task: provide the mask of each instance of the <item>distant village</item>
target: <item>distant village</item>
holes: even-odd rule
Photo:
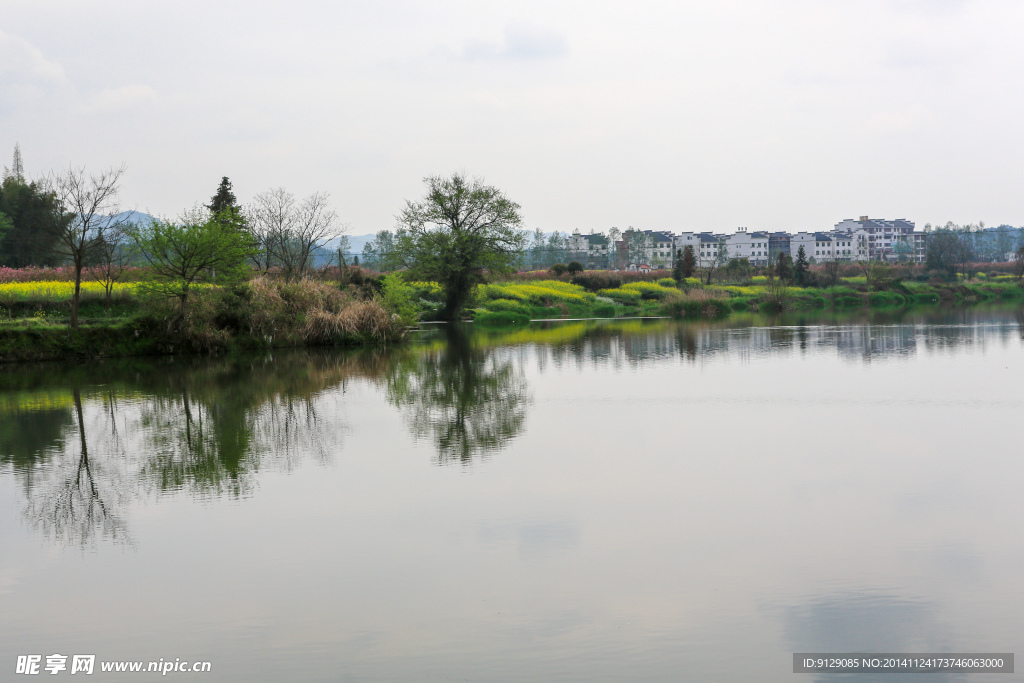
[[[863,217],[839,221],[830,231],[798,233],[755,231],[742,227],[732,234],[719,234],[708,232],[674,232],[630,229],[620,231],[614,228],[607,233],[582,234],[578,231],[563,237],[555,236],[542,241],[537,233],[529,255],[535,267],[549,265],[548,261],[577,261],[589,269],[607,268],[623,270],[638,270],[671,268],[679,251],[691,246],[697,267],[720,265],[734,258],[747,259],[753,265],[766,265],[783,253],[796,257],[801,246],[810,264],[831,261],[882,261],[924,263],[930,229],[916,230],[914,222],[904,219],[877,219]],[[962,239],[969,239],[980,260],[993,262],[1011,260],[1024,235],[1023,229],[1005,225],[991,228],[981,226],[958,229]]]

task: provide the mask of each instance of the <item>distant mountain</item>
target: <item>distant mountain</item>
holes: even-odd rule
[[[366,243],[375,238],[375,234],[366,234],[362,235],[348,235],[350,246],[348,252],[357,254],[361,254]],[[327,242],[324,248],[331,251],[336,251],[340,238],[336,238]]]
[[[149,223],[155,218],[147,213],[131,210],[133,211],[127,211],[116,214],[111,217],[119,221],[124,220],[137,225]]]

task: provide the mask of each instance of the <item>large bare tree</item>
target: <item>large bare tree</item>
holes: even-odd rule
[[[57,199],[56,210],[61,213],[53,223],[56,231],[58,252],[72,262],[75,272],[75,285],[71,305],[71,326],[76,329],[79,324],[79,310],[82,270],[87,261],[101,249],[128,220],[128,214],[122,213],[118,202],[119,182],[127,167],[123,165],[87,175],[84,167],[69,166],[66,170],[51,174],[47,179],[47,183]]]
[[[264,272],[274,266],[280,267],[284,276],[289,279],[301,279],[311,266],[314,252],[325,245],[330,239],[340,236],[348,227],[340,223],[336,211],[331,207],[328,193],[315,193],[300,201],[284,188],[276,188],[256,195],[246,211],[250,230],[260,246],[261,254],[253,258],[257,268]]]

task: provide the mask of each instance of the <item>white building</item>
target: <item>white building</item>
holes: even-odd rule
[[[925,239],[923,233],[916,232],[914,222],[903,219],[886,220],[882,219],[871,219],[867,216],[861,216],[858,220],[846,219],[836,224],[834,228],[834,232],[855,234],[861,230],[867,237],[868,259],[897,261],[901,257],[918,262],[923,262]]]
[[[867,233],[859,229],[856,233],[830,232],[800,232],[792,236],[790,241],[791,255],[795,259],[801,245],[809,262],[814,263],[821,263],[832,260],[849,261],[859,261],[868,259],[868,242]]]
[[[721,236],[710,233],[701,233],[697,236],[699,240],[698,247],[694,253],[698,267],[709,267],[720,263],[720,256],[724,256],[727,252],[724,235]]]
[[[767,232],[748,232],[746,227],[740,227],[735,234],[727,236],[725,240],[729,258],[747,258],[753,265],[767,265],[769,257],[769,236]]]
[[[611,263],[609,259],[609,240],[605,235],[598,233],[583,235],[575,230],[569,239],[571,260],[577,261],[589,269],[607,268]]]

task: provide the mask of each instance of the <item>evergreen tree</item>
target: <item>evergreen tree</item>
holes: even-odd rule
[[[791,256],[787,253],[780,251],[777,257],[775,272],[778,277],[785,282],[790,282],[793,278],[793,261]]]
[[[682,274],[683,278],[687,278],[692,277],[695,271],[696,263],[692,245],[688,245],[683,249],[682,260]]]
[[[675,279],[678,284],[682,284],[685,277],[683,274],[683,261],[682,250],[676,249],[673,270],[673,279]]]
[[[12,173],[8,173],[0,185],[0,213],[5,214],[11,225],[0,237],[0,264],[14,268],[57,265],[61,259],[55,252],[58,231],[57,226],[61,219],[55,196],[35,182],[27,183]]]
[[[24,182],[24,170],[20,148],[20,147],[16,142],[14,149],[12,167],[9,169],[5,167],[4,172],[4,179],[12,178],[21,182]]]
[[[798,250],[797,257],[794,266],[794,278],[797,285],[802,287],[806,283],[809,270],[809,266],[804,247],[801,245]]]
[[[13,227],[13,222],[0,210],[0,244],[2,244],[6,235],[10,232]]]
[[[211,203],[205,206],[210,210],[211,215],[218,218],[225,226],[232,226],[239,230],[244,230],[246,226],[246,221],[233,191],[231,181],[225,175],[221,181],[215,194],[211,199]]]
[[[211,198],[211,202],[207,207],[214,216],[225,210],[238,208],[237,204],[237,200],[232,190],[232,186],[229,178],[225,176],[221,181],[214,196]]]

